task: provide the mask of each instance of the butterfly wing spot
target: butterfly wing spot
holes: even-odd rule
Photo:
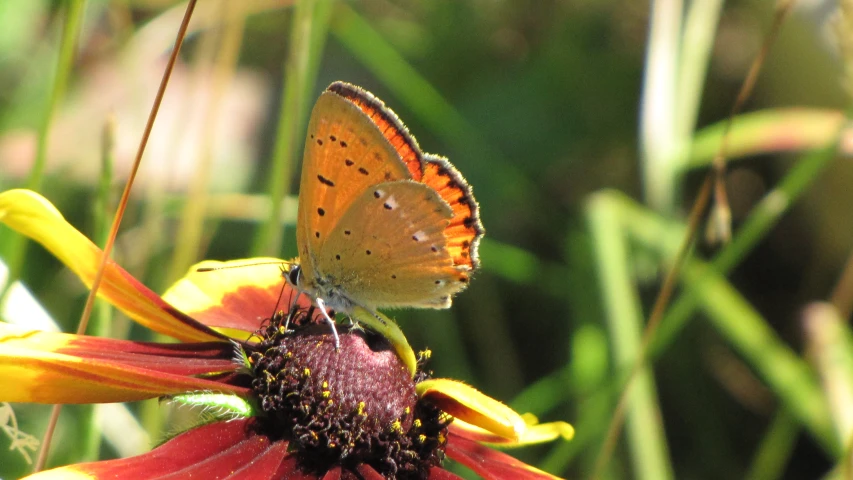
[[[319,231],[315,231],[315,237],[319,239],[320,237],[320,233]]]
[[[391,277],[392,279],[396,279],[397,277],[397,275],[396,274],[392,274]]]
[[[345,236],[350,236],[352,232],[349,230],[345,230],[344,233]]]
[[[325,210],[322,208],[318,208],[317,211],[318,215],[321,216],[321,217],[325,215]]]
[[[346,158],[345,161],[346,166],[352,166],[354,163],[354,161],[350,159]]]
[[[381,198],[384,193],[383,191],[379,190],[374,190],[373,194],[374,198],[378,199]]]
[[[323,144],[323,140],[321,139],[316,139],[317,144],[320,146],[324,145]]]
[[[335,136],[334,135],[330,135],[329,138],[332,142],[335,142],[337,140]]]
[[[340,260],[341,258],[342,257],[338,254],[335,255],[336,260]]]
[[[358,172],[365,176],[369,175],[369,171],[362,167],[359,167],[358,170]]]
[[[383,204],[383,208],[387,210],[391,210],[395,209],[398,205],[396,201],[393,196],[389,196],[385,202]]]
[[[323,176],[319,174],[317,176],[318,179],[321,183],[330,187],[334,187],[335,186],[334,182]]]
[[[348,146],[347,142],[346,142],[343,140],[342,139],[339,143],[342,148],[347,148]]]
[[[371,250],[367,250],[365,251],[366,255],[370,255],[372,254]]]
[[[434,246],[431,246],[431,250],[433,253],[437,253],[439,250],[436,246],[432,245]]]

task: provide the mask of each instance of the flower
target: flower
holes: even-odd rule
[[[422,354],[416,366],[406,360],[408,344],[354,327],[341,328],[341,348],[336,351],[327,326],[317,325],[310,303],[302,297],[287,314],[271,310],[294,293],[284,284],[276,259],[253,259],[233,262],[202,262],[160,298],[113,262],[108,262],[99,294],[145,327],[185,342],[178,344],[139,342],[28,330],[0,322],[0,380],[4,385],[0,401],[44,403],[92,403],[129,401],[166,396],[188,403],[218,400],[217,406],[229,413],[210,423],[185,432],[145,454],[129,458],[70,465],[35,474],[31,478],[157,478],[176,474],[206,478],[425,478],[442,479],[459,478],[441,467],[445,455],[487,478],[554,478],[482,443],[520,445],[572,436],[572,427],[562,422],[528,426],[516,412],[459,381],[431,378],[422,368],[428,355]],[[11,190],[0,194],[0,222],[39,242],[91,286],[101,251],[68,223],[46,199],[28,190]],[[241,268],[209,269],[209,267],[247,265]]]

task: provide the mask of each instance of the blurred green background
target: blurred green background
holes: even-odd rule
[[[565,420],[576,426],[576,438],[513,453],[557,475],[584,478],[592,474],[616,405],[641,346],[638,338],[686,226],[686,218],[744,78],[770,32],[774,14],[772,2],[648,2],[527,0],[370,0],[355,2],[217,1],[200,2],[149,143],[116,245],[115,260],[160,293],[198,260],[295,255],[293,220],[305,124],[314,99],[334,79],[354,83],[374,93],[399,115],[425,151],[447,156],[473,186],[487,234],[481,248],[482,270],[449,311],[392,311],[415,349],[432,348],[435,375],[460,379],[544,421]],[[824,475],[841,477],[850,430],[847,390],[851,386],[850,285],[842,280],[853,243],[853,169],[846,121],[850,29],[832,2],[802,2],[788,13],[744,111],[731,128],[727,183],[736,241],[721,248],[701,240],[686,264],[670,310],[653,345],[653,377],[637,376],[627,423],[603,471],[603,478],[814,478]],[[33,187],[53,202],[70,222],[101,245],[133,157],[185,5],[167,0],[69,1],[0,1],[0,189]],[[74,331],[87,293],[80,282],[39,246],[20,247],[12,231],[0,226],[3,258],[64,331]],[[77,408],[64,409],[50,464],[81,461],[83,448],[75,440]],[[155,442],[170,428],[158,420],[170,410],[154,401],[130,406]],[[21,429],[40,437],[49,406],[15,405]],[[151,340],[150,333],[115,315],[106,333],[116,337]],[[0,478],[15,478],[30,470],[19,454],[3,453]],[[813,319],[807,305],[832,300],[832,316]],[[282,197],[281,222],[274,221],[269,194]],[[101,447],[101,459],[121,452],[107,440]]]

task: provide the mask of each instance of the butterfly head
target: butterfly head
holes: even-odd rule
[[[295,289],[299,291],[305,290],[301,286],[303,275],[302,269],[299,263],[294,262],[282,266],[282,275],[288,284]]]

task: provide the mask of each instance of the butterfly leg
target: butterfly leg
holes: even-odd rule
[[[326,309],[325,302],[320,298],[316,298],[315,302],[320,309],[320,310],[330,327],[334,336],[335,342],[335,346],[336,352],[340,347],[340,342],[338,334],[335,325],[335,321],[328,314]]]
[[[299,292],[295,295],[291,295],[292,301],[291,299],[288,315],[285,322],[284,327],[284,331],[287,332],[291,321],[294,316],[298,310],[298,303],[299,296],[303,293]]]

